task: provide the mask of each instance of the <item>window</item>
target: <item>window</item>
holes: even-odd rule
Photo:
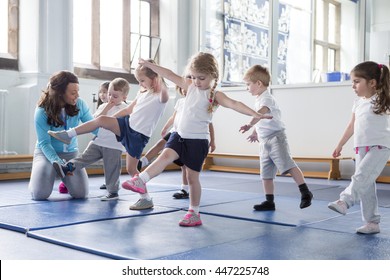
[[[19,0],[0,0],[0,68],[3,69],[14,70],[18,70],[18,26],[19,4]]]
[[[362,1],[348,0],[251,0],[245,1],[233,0],[202,0],[201,5],[200,50],[210,51],[214,54],[219,53],[220,61],[223,75],[222,84],[241,84],[243,73],[251,66],[257,63],[270,68],[273,85],[319,82],[322,74],[334,71],[348,72],[359,61],[363,46],[359,43],[361,32],[360,14],[362,9]]]
[[[341,4],[332,0],[316,0],[315,11],[315,28],[314,51],[314,68],[324,73],[335,71],[340,71],[340,52],[341,48],[340,43],[340,26]]]
[[[73,50],[75,71],[80,77],[89,77],[101,79],[112,79],[116,77],[122,77],[126,79],[131,83],[137,83],[131,72],[138,64],[138,57],[157,59],[158,50],[160,45],[159,30],[159,0],[124,0],[120,1],[102,0],[81,0],[73,2],[74,46]]]

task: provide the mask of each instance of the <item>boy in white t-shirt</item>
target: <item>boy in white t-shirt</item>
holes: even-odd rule
[[[297,184],[301,193],[300,209],[310,207],[313,196],[305,182],[302,172],[291,157],[285,131],[285,126],[281,119],[281,112],[273,96],[269,93],[268,88],[271,79],[268,69],[259,65],[254,65],[245,73],[244,78],[248,91],[256,97],[255,106],[255,110],[259,113],[272,115],[273,119],[263,120],[255,124],[255,128],[252,134],[247,138],[249,142],[260,142],[260,166],[263,185],[266,200],[260,204],[253,205],[256,211],[275,211],[274,194],[274,179],[278,170],[283,174],[289,173]],[[253,125],[245,125],[239,129],[244,133],[250,129]],[[253,119],[250,123],[255,123]]]
[[[57,162],[53,163],[54,166],[58,174],[61,178],[65,177],[69,172],[69,170],[81,169],[96,162],[101,159],[103,159],[105,183],[108,193],[100,199],[103,201],[119,199],[118,193],[119,189],[119,177],[121,173],[122,163],[122,154],[125,150],[122,144],[116,140],[116,137],[114,133],[104,128],[99,128],[98,134],[89,144],[83,153],[79,156],[67,162],[64,166]],[[130,88],[128,82],[124,79],[120,78],[116,78],[109,84],[108,95],[108,102],[101,104],[93,116],[96,118],[102,115],[111,116],[128,106],[125,102]]]

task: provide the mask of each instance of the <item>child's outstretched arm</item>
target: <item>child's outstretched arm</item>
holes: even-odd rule
[[[269,115],[264,115],[257,112],[247,106],[243,103],[230,98],[225,94],[222,92],[217,92],[215,96],[215,101],[216,99],[217,103],[224,107],[232,109],[238,112],[246,115],[251,116],[257,120],[256,122],[261,119],[265,118],[266,119],[270,119],[273,117]]]
[[[340,140],[333,152],[332,156],[335,157],[337,157],[341,155],[342,148],[345,144],[351,137],[354,133],[354,126],[355,118],[355,114],[352,114],[352,117],[343,134],[343,135]]]
[[[114,114],[113,117],[117,118],[127,116],[125,115],[130,115],[132,113],[133,109],[137,102],[137,99],[134,100],[126,107]]]
[[[152,63],[146,60],[140,58],[139,63],[139,64],[149,68],[161,76],[171,81],[177,85],[178,86],[185,90],[187,90],[188,86],[188,83],[186,83],[186,79],[181,76],[178,75],[169,69],[163,67]]]
[[[239,131],[243,133],[245,133],[247,131],[257,123],[260,119],[258,118],[252,118],[252,119],[249,124],[242,126]],[[268,107],[264,106],[258,110],[258,113],[262,114],[262,115],[270,113],[270,111]]]

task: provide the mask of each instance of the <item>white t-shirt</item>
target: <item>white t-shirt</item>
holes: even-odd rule
[[[185,98],[182,98],[178,99],[175,105],[174,109],[176,112],[173,125],[172,126],[172,130],[171,128],[170,132],[176,132],[183,112],[184,106]]]
[[[152,134],[159,120],[163,113],[167,103],[160,102],[160,98],[161,94],[155,93],[151,93],[148,91],[143,93],[139,92],[136,97],[137,102],[133,109],[133,111],[130,115],[130,119],[129,123],[131,128],[136,131],[146,136],[150,137]]]
[[[125,150],[123,146],[120,142],[118,142],[114,133],[109,130],[100,127],[97,136],[93,141],[93,143],[99,146],[114,149],[120,150],[124,152]],[[122,109],[128,107],[126,103],[122,102],[122,103],[118,105],[113,107],[108,111],[106,115],[108,116],[112,116],[113,115]],[[104,103],[99,106],[99,107],[95,113],[94,116],[98,115],[108,104],[109,103]]]
[[[355,101],[352,111],[355,115],[354,130],[354,147],[370,146],[379,145],[384,146],[390,148],[390,116],[386,114],[377,115],[373,111],[373,106],[372,102],[376,97],[375,95],[369,99],[365,98],[360,98]]]
[[[258,122],[255,126],[258,138],[262,139],[266,138],[275,133],[281,131],[285,130],[285,126],[281,119],[281,112],[273,96],[266,89],[263,93],[256,97],[255,104],[255,109],[257,112],[261,108],[265,106],[270,110],[269,114],[274,118],[270,119],[263,119]]]
[[[177,131],[179,135],[183,138],[192,139],[209,139],[209,125],[211,122],[213,114],[208,112],[209,101],[209,97],[210,89],[205,90],[201,90],[193,85],[190,85],[187,92],[184,103],[183,110],[180,120],[177,127]]]

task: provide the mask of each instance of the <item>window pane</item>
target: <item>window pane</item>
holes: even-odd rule
[[[323,47],[319,45],[316,45],[315,48],[315,70],[317,70],[322,71],[323,67]]]
[[[332,4],[329,4],[329,8],[328,23],[328,41],[331,43],[336,43],[336,27],[337,29],[336,22],[336,6]]]
[[[123,17],[122,8],[122,1],[100,0],[100,48],[101,46],[100,62],[102,67],[107,67],[122,68],[122,44],[123,40],[122,29],[122,21]]]
[[[303,83],[310,82],[312,73],[311,64],[311,8],[311,0],[297,1],[288,0],[285,5],[284,3],[279,5],[278,60],[278,74],[277,83],[280,84]]]
[[[150,4],[144,1],[141,1],[140,6],[140,33],[144,35],[150,35]]]
[[[316,11],[315,16],[316,14],[315,38],[318,40],[324,40],[324,16],[323,1],[321,0],[317,0],[316,3]]]
[[[328,71],[331,72],[335,71],[336,70],[335,61],[335,57],[336,51],[333,49],[328,49]]]
[[[92,38],[91,33],[92,11],[92,5],[91,0],[79,0],[77,1],[73,1],[73,48],[74,62],[77,63],[87,64],[91,64],[91,42]]]
[[[8,53],[8,0],[0,0],[0,53]]]
[[[130,1],[131,22],[131,32],[134,33],[140,33],[140,11],[139,7],[140,5],[139,0],[134,0]]]

